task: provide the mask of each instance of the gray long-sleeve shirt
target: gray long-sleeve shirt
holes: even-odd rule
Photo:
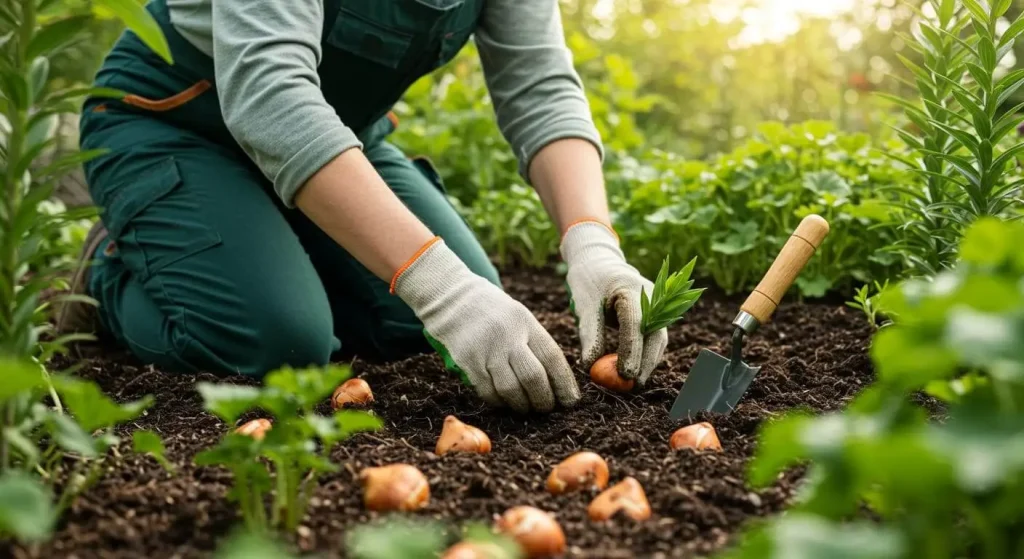
[[[184,38],[213,59],[222,112],[226,124],[240,146],[268,178],[285,204],[291,208],[298,189],[325,164],[347,149],[363,146],[354,132],[341,120],[320,91],[321,36],[324,18],[323,0],[167,0],[172,23]],[[573,66],[571,53],[566,45],[557,0],[486,0],[475,34],[485,79],[496,113],[499,128],[517,156],[520,172],[526,181],[529,162],[540,149],[554,140],[572,137],[590,140],[603,155],[601,140],[593,122],[580,78]]]

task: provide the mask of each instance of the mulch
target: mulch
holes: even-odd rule
[[[385,430],[356,436],[334,448],[331,459],[342,467],[339,473],[323,476],[293,548],[330,557],[344,557],[344,538],[348,528],[381,517],[364,509],[356,475],[361,468],[403,461],[419,467],[431,481],[431,504],[415,516],[452,522],[487,521],[513,505],[528,504],[553,512],[567,534],[570,556],[596,558],[705,556],[728,545],[748,522],[781,511],[795,492],[804,472],[796,467],[765,490],[755,491],[745,483],[746,467],[756,448],[756,434],[761,423],[799,405],[819,411],[836,410],[873,380],[873,370],[867,351],[872,331],[861,313],[834,303],[784,303],[771,322],[746,341],[744,360],[763,367],[738,407],[729,417],[704,415],[717,428],[723,452],[671,451],[667,439],[683,423],[670,420],[667,413],[701,347],[727,353],[733,318],[742,299],[708,292],[682,323],[672,327],[665,360],[644,389],[627,395],[608,392],[592,384],[584,371],[577,370],[584,400],[574,409],[527,416],[486,408],[431,354],[383,365],[356,360],[353,371],[372,386],[376,400],[373,410],[385,420]],[[224,469],[191,465],[192,456],[216,443],[229,427],[202,410],[201,400],[191,386],[198,380],[217,380],[213,375],[170,375],[127,359],[110,357],[89,362],[78,374],[94,380],[119,401],[154,395],[157,403],[131,427],[153,429],[163,436],[177,473],[170,475],[151,459],[126,453],[111,459],[107,475],[68,511],[52,541],[36,548],[0,545],[0,557],[100,557],[207,557],[238,522],[235,505],[225,499],[231,477]],[[551,467],[580,449],[597,452],[608,461],[613,483],[629,475],[639,480],[646,492],[655,515],[644,523],[618,518],[605,523],[590,522],[585,510],[595,491],[552,497],[543,488]],[[580,351],[562,280],[552,271],[510,271],[504,279],[509,292],[531,309],[575,362]],[[493,451],[488,455],[432,454],[443,420],[448,413],[482,429],[492,438]]]

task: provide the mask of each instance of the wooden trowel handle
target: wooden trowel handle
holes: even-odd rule
[[[742,311],[750,315],[761,324],[767,323],[784,295],[829,232],[829,223],[819,215],[812,214],[807,216],[802,220],[781,250],[771,266],[760,282],[741,307]]]

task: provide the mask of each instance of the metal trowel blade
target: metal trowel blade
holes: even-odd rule
[[[691,369],[685,382],[670,411],[670,418],[677,419],[691,418],[699,412],[705,410],[725,414],[731,413],[760,369],[760,367],[751,367],[742,361],[738,361],[733,372],[729,377],[726,385],[727,375],[731,360],[705,348],[701,350]]]

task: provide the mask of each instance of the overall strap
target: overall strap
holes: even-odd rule
[[[321,42],[326,41],[332,31],[334,24],[341,9],[342,0],[323,0],[323,13],[324,13]],[[166,0],[158,0],[162,1]]]

